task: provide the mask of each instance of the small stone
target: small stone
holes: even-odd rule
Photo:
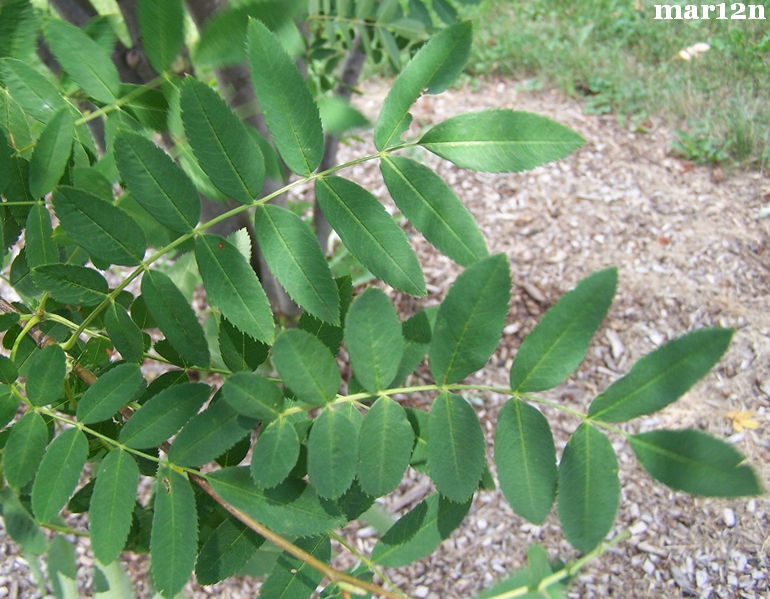
[[[416,597],[420,599],[424,599],[428,597],[429,591],[428,587],[423,585],[419,585],[412,594]]]
[[[734,511],[730,508],[725,508],[723,514],[723,518],[725,525],[729,528],[733,528],[736,524],[736,517]]]
[[[648,527],[646,523],[642,520],[635,522],[631,527],[630,525],[629,530],[632,535],[639,535],[646,531]]]
[[[654,564],[648,559],[646,559],[642,567],[644,571],[649,575],[651,575],[655,572],[656,568]]]
[[[708,573],[704,570],[698,569],[695,573],[695,579],[697,588],[702,588],[708,585],[709,579]]]
[[[483,531],[487,529],[488,525],[488,521],[482,518],[479,518],[476,523],[477,527],[480,531]]]

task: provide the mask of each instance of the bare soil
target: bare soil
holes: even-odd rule
[[[512,81],[495,80],[421,99],[414,111],[414,132],[458,113],[486,108],[509,108],[545,114],[577,130],[587,144],[567,159],[525,173],[501,175],[467,172],[429,155],[422,156],[447,180],[478,220],[491,252],[505,252],[510,262],[515,287],[502,344],[486,368],[469,380],[504,386],[520,341],[558,297],[591,272],[613,264],[620,270],[617,297],[584,362],[570,380],[547,397],[584,411],[594,396],[629,369],[634,361],[662,343],[695,328],[718,325],[736,328],[733,342],[718,367],[675,404],[660,413],[628,423],[627,431],[693,427],[730,441],[754,465],[766,487],[770,477],[770,267],[770,219],[759,219],[760,209],[770,201],[768,174],[698,167],[669,155],[672,133],[653,120],[641,134],[619,127],[614,117],[585,115],[578,103],[555,92],[524,92]],[[770,501],[765,497],[730,500],[695,498],[666,489],[643,472],[624,440],[612,439],[619,455],[622,497],[612,536],[629,527],[633,536],[583,569],[570,587],[569,597],[616,597],[635,598],[688,597],[770,597]],[[498,490],[478,493],[466,522],[429,558],[389,574],[412,597],[467,598],[524,564],[526,547],[533,542],[544,546],[552,559],[568,560],[578,555],[563,538],[554,512],[542,526],[532,526],[513,513]],[[430,295],[420,301],[391,292],[403,315],[441,300],[460,269],[406,226],[425,270]],[[36,597],[30,576],[14,545],[0,539],[0,590],[0,596]],[[253,597],[259,584],[252,580],[235,579],[212,587],[187,586],[195,597]],[[404,513],[431,490],[421,476],[412,472],[387,505]],[[475,397],[490,448],[496,416],[506,398],[489,394]],[[387,194],[374,162],[342,172],[385,199]],[[374,119],[388,88],[388,82],[374,80],[357,106]],[[578,421],[554,410],[546,410],[560,452]],[[376,539],[369,528],[350,527],[348,536],[362,551],[370,551]],[[374,150],[369,136],[341,148],[340,162]],[[125,557],[136,579],[147,575],[146,558]],[[735,412],[746,412],[757,428],[739,431]],[[89,563],[87,541],[78,545],[81,567]],[[427,405],[429,397],[402,398],[413,405]],[[427,370],[420,370],[413,380],[430,379]]]

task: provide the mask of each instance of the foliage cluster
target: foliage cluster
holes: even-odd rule
[[[193,572],[201,584],[210,584],[269,562],[262,597],[309,597],[321,583],[325,598],[352,593],[408,597],[390,584],[384,568],[403,566],[432,552],[463,520],[479,487],[493,486],[482,428],[468,395],[491,391],[509,396],[495,428],[494,459],[501,491],[518,515],[542,523],[555,505],[565,536],[586,557],[554,572],[538,548],[530,549],[531,567],[485,592],[483,597],[560,596],[563,580],[604,548],[620,499],[617,459],[607,433],[625,437],[649,474],[673,488],[702,495],[736,496],[761,492],[755,474],[731,446],[694,429],[629,434],[616,424],[656,412],[677,399],[712,367],[727,347],[732,331],[718,328],[690,332],[649,354],[593,400],[587,415],[537,394],[562,383],[580,363],[614,296],[617,274],[612,267],[590,275],[552,307],[520,346],[505,388],[462,382],[485,366],[499,344],[509,305],[511,281],[507,257],[489,253],[482,232],[454,192],[435,172],[400,152],[418,146],[463,168],[495,172],[522,171],[565,156],[583,144],[579,134],[536,114],[497,109],[454,116],[405,141],[412,105],[422,93],[440,93],[460,75],[471,49],[471,24],[457,21],[422,45],[396,78],[374,126],[375,153],[319,171],[325,143],[318,101],[286,48],[296,36],[284,3],[244,3],[219,16],[219,35],[236,35],[231,24],[241,22],[246,59],[269,139],[246,125],[206,79],[172,72],[184,45],[182,0],[137,3],[147,57],[160,76],[147,85],[124,85],[109,54],[115,41],[98,21],[82,29],[34,10],[27,0],[12,0],[0,11],[0,181],[3,252],[23,238],[7,256],[9,282],[21,300],[0,302],[5,356],[0,357],[0,407],[3,486],[0,499],[6,529],[28,555],[47,554],[51,587],[60,598],[76,593],[74,560],[63,513],[85,513],[98,573],[95,591],[122,593],[116,560],[122,551],[150,552],[152,585],[163,598],[177,596]],[[404,217],[440,251],[465,268],[439,306],[418,311],[402,321],[389,298],[380,288],[354,289],[349,275],[335,278],[313,232],[302,216],[269,201],[300,184],[313,183],[320,208],[351,254],[386,285],[417,297],[426,294],[423,272],[406,236],[373,194],[340,174],[346,166],[377,160],[387,188]],[[397,487],[409,466],[430,477],[436,490],[386,530],[369,556],[350,548],[360,562],[348,573],[330,567],[332,538],[344,542],[338,531]],[[209,232],[222,219],[247,212],[266,265],[303,312],[294,323],[278,319],[249,260],[248,236],[239,231],[227,238]],[[581,420],[558,461],[549,423],[538,405],[569,412]],[[200,315],[167,261],[185,262],[210,307]],[[359,3],[360,13],[336,12],[338,23],[360,22],[386,48],[390,42],[369,17],[375,3]],[[62,71],[57,76],[29,65],[39,33]],[[200,191],[230,199],[234,207],[208,221],[201,218]],[[403,385],[426,357],[433,384]],[[398,400],[420,390],[433,398],[425,409],[402,406]],[[148,383],[141,367],[149,359],[167,364],[167,372]],[[322,3],[296,4],[319,11],[308,23],[332,21]],[[384,23],[405,27],[399,2],[378,5],[395,7]],[[263,192],[266,178],[293,172],[277,190]],[[152,498],[139,502],[137,489],[142,478],[152,479]],[[104,122],[104,148],[99,148],[88,124]],[[176,161],[155,143],[159,134],[171,137]],[[339,368],[343,342],[351,367]],[[433,1],[434,13],[451,4]],[[324,44],[306,46],[310,55]]]

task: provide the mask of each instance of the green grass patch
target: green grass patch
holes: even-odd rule
[[[501,0],[484,0],[480,5],[466,10],[466,15],[476,21],[476,36],[469,66],[471,77],[502,75],[526,80],[533,86],[554,85],[571,95],[584,97],[587,113],[614,113],[633,127],[639,126],[650,114],[665,115],[669,124],[681,132],[675,150],[686,158],[705,163],[730,160],[742,166],[769,167],[770,159],[770,2],[764,2],[767,20],[655,21],[654,2],[626,0],[571,1],[561,0],[534,0],[524,3]],[[686,61],[679,57],[680,52],[697,43],[706,43],[711,47],[699,57]]]

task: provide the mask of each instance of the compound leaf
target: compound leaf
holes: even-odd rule
[[[77,410],[77,419],[81,422],[86,424],[102,421],[112,417],[121,408],[138,397],[146,389],[146,382],[141,372],[139,365],[134,363],[125,363],[117,366],[104,373],[84,394],[78,403]]]
[[[316,405],[323,405],[334,399],[341,383],[340,373],[336,362],[328,349],[318,338],[300,329],[289,329],[283,331],[276,339],[273,349],[273,358],[275,365],[285,384],[303,401]]]
[[[26,413],[11,427],[4,450],[3,475],[10,486],[16,489],[20,489],[28,483],[33,477],[43,456],[48,440],[48,430],[43,419],[39,414],[30,411]]]
[[[241,416],[224,401],[219,400],[212,403],[207,409],[193,417],[178,434],[169,451],[169,459],[177,464],[194,467],[207,463],[222,454],[245,436],[256,425],[255,421]]]
[[[139,469],[133,457],[128,453],[116,447],[110,451],[101,462],[97,473],[89,508],[89,527],[91,535],[91,543],[94,555],[101,563],[108,564],[118,557],[125,545],[132,522],[132,515],[136,500],[136,495],[139,478]]]
[[[403,408],[396,402],[388,397],[380,397],[372,406],[364,418],[359,434],[358,479],[363,491],[374,497],[380,497],[394,490],[400,482],[409,463],[414,442],[414,433]]]
[[[507,261],[504,255],[498,254],[482,260],[470,266],[456,279],[438,310],[429,351],[429,365],[435,380],[442,384],[456,383],[485,364],[494,351],[500,338],[507,313],[511,284]]]
[[[275,205],[262,205],[257,208],[255,215],[255,230],[257,239],[268,267],[291,297],[297,304],[321,320],[333,324],[340,324],[338,290],[317,240],[307,224],[291,211]]]
[[[77,428],[70,428],[63,432],[52,441],[45,452],[38,468],[31,494],[33,512],[40,522],[48,522],[62,509],[69,499],[77,484],[88,454],[88,442],[83,432]]]
[[[266,295],[253,269],[241,253],[225,239],[215,235],[202,235],[197,238],[195,244],[195,257],[209,301],[220,310],[227,320],[245,333],[258,340],[271,345],[274,339],[274,326],[272,310]]]
[[[69,264],[43,264],[32,269],[32,278],[35,284],[41,289],[48,292],[55,300],[65,304],[92,306],[97,305],[107,297],[108,285],[104,277],[97,271],[91,268]],[[26,256],[29,258],[29,251]]]
[[[671,488],[700,496],[734,497],[762,494],[763,490],[757,476],[750,466],[744,464],[745,458],[731,446],[700,431],[699,430],[661,430],[632,435],[629,440],[638,460],[651,475]]]
[[[30,164],[29,179],[29,191],[33,197],[40,198],[54,187],[63,174],[70,155],[75,134],[74,122],[69,107],[65,106],[58,110],[47,124],[40,136],[34,150]]]
[[[270,574],[264,582],[259,593],[265,597],[295,598],[297,599],[310,597],[324,576],[306,563],[284,552],[278,559]],[[331,544],[328,536],[324,536],[297,540],[296,545],[317,559],[325,563],[331,559]]]
[[[266,525],[277,533],[298,536],[316,535],[341,526],[345,521],[344,517],[327,502],[321,503],[313,487],[299,479],[289,478],[274,488],[262,490],[251,478],[247,467],[222,468],[208,475],[207,479],[216,492],[226,501]]]
[[[487,110],[479,112],[462,114],[443,121],[426,132],[418,143],[423,147],[463,168],[488,172],[516,172],[529,169],[564,157],[584,144],[583,138],[568,128],[546,117],[526,112],[506,110]]]
[[[462,503],[456,503],[443,498],[437,493],[433,493],[397,521],[386,533],[374,547],[371,557],[373,561],[387,567],[399,567],[407,565],[433,552],[443,540],[447,538],[455,528],[461,524],[471,505],[470,499]]]
[[[274,143],[285,163],[292,171],[301,175],[307,175],[317,168],[322,158],[324,144],[322,127],[318,108],[294,62],[285,51],[276,36],[260,21],[250,18],[247,36],[247,55],[258,101]]]
[[[150,270],[145,272],[142,279],[141,288],[143,298],[150,314],[171,345],[182,358],[191,364],[203,366],[208,365],[210,357],[208,346],[203,330],[195,314],[182,293],[167,275],[159,271]]]
[[[438,491],[450,501],[463,502],[473,495],[480,481],[485,466],[485,443],[482,430],[474,410],[462,397],[445,391],[439,395],[432,404],[428,425],[427,459],[429,471]]]
[[[182,0],[166,0],[159,2],[152,0],[139,0],[137,7],[137,16],[142,39],[142,45],[152,66],[157,73],[162,73],[169,68],[181,50],[184,40],[184,18],[185,14]]]
[[[341,410],[326,406],[315,419],[309,435],[307,446],[307,468],[310,482],[315,488],[320,496],[336,500],[349,488],[355,476],[358,451],[358,426]]]
[[[565,449],[559,466],[558,483],[558,513],[562,528],[568,541],[579,550],[586,553],[595,548],[604,538],[612,527],[619,501],[618,463],[612,445],[605,435],[590,424],[584,422],[573,434]]]
[[[271,422],[260,432],[253,450],[250,468],[252,478],[259,487],[272,488],[284,481],[296,464],[300,451],[300,442],[295,427],[288,418],[277,418]]]
[[[733,333],[731,329],[711,328],[691,332],[667,343],[638,361],[626,375],[614,383],[593,401],[589,410],[589,417],[608,422],[622,422],[639,416],[653,413],[675,401],[710,370],[727,349]]]
[[[194,566],[197,549],[198,526],[195,499],[188,478],[170,468],[162,467],[157,474],[154,492],[154,509],[150,541],[151,572],[154,588],[165,598],[171,599],[181,590],[189,578]]]
[[[46,39],[54,56],[68,74],[86,93],[99,102],[114,103],[120,88],[120,78],[108,52],[79,28],[67,22],[56,19],[47,20],[45,28]],[[84,56],[89,58],[84,61]]]
[[[133,198],[156,220],[175,232],[186,233],[196,226],[200,217],[200,203],[198,194],[193,184],[181,168],[161,149],[150,140],[138,134],[125,131],[121,131],[116,138],[114,144],[116,164],[123,180],[131,192]]]
[[[535,524],[542,523],[550,511],[555,495],[557,479],[557,472],[555,448],[549,424],[543,415],[535,408],[517,398],[514,398],[507,402],[500,412],[498,418],[495,438],[494,455],[501,490],[515,512]]]
[[[523,341],[514,361],[510,375],[511,388],[516,391],[527,392],[549,389],[561,383],[583,359],[591,339],[607,312],[614,296],[617,280],[617,269],[609,268],[597,272],[584,279],[572,290],[563,295],[557,303],[549,309],[532,332]]]
[[[64,379],[66,374],[66,358],[64,352],[60,346],[51,344],[34,353],[30,360],[25,388],[26,394],[31,403],[36,406],[43,406],[53,402],[62,396]]]
[[[352,303],[345,320],[345,339],[352,367],[357,380],[369,391],[376,392],[387,388],[397,373],[402,356],[404,343],[401,331],[401,323],[393,305],[386,295],[379,289],[370,288],[366,290]]]
[[[425,295],[425,283],[418,259],[409,245],[406,235],[375,197],[370,192],[353,182],[336,176],[329,176],[317,180],[315,188],[316,198],[330,224],[339,234],[344,244],[357,259],[376,276],[395,288],[417,296]]]
[[[401,72],[394,82],[385,100],[374,129],[374,141],[378,150],[396,144],[411,122],[410,107],[426,89],[428,93],[435,94],[445,90],[460,73],[469,55],[472,38],[472,28],[470,22],[462,22],[446,28],[424,45]]]
[[[430,168],[411,159],[395,156],[385,156],[381,162],[381,170],[387,186],[397,206],[419,232],[440,251],[461,265],[468,266],[488,255],[484,239],[474,218],[443,179]]]
[[[199,383],[183,383],[164,389],[146,401],[138,411],[134,413],[122,428],[120,432],[119,438],[122,443],[129,447],[141,449],[159,445],[173,435],[195,415],[208,397],[210,389],[207,385]]]
[[[94,258],[101,262],[129,266],[137,265],[142,260],[146,246],[143,231],[129,215],[119,208],[88,192],[71,187],[59,186],[53,195],[54,209],[64,230],[69,234],[73,241],[85,249]]]
[[[249,203],[259,195],[265,173],[265,167],[263,155],[255,140],[248,132],[243,122],[235,115],[221,96],[203,82],[189,77],[183,84],[180,99],[185,133],[201,167],[218,189],[228,196],[242,203]]]

